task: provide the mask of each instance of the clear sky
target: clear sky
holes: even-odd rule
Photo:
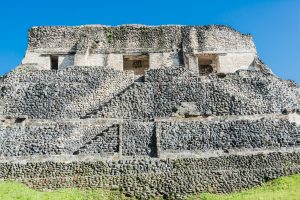
[[[277,75],[285,79],[292,79],[300,83],[300,0],[190,0],[172,0],[168,1],[160,0],[103,0],[92,1],[86,0],[77,1],[57,0],[46,1],[38,0],[17,1],[15,0],[3,0],[0,5],[0,23],[1,27],[0,36],[0,74],[7,72],[20,63],[27,47],[27,32],[30,27],[44,25],[70,25],[97,24],[114,25],[135,23],[150,25],[171,24],[194,25],[223,24],[228,25],[244,33],[251,33],[254,37],[258,52],[263,60],[273,71]]]

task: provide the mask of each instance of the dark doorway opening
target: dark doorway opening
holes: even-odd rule
[[[58,70],[58,58],[60,57],[51,55],[50,57],[51,67],[52,70]]]
[[[18,117],[15,119],[15,123],[21,123],[25,121],[27,119],[23,117]]]

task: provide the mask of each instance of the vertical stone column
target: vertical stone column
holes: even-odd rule
[[[156,141],[156,153],[158,158],[160,157],[160,153],[161,151],[160,146],[161,130],[161,122],[157,121],[156,120],[155,125]]]
[[[5,103],[3,98],[1,96],[0,99],[0,117],[1,119],[4,114],[4,104],[5,106],[4,102]],[[1,86],[0,85],[0,87],[1,87]]]
[[[106,64],[106,65],[113,68],[117,70],[123,71],[123,54],[117,53],[109,53],[108,55],[107,53]]]
[[[198,58],[198,56],[194,55],[187,55],[188,63],[188,68],[197,74],[199,74]]]
[[[74,56],[74,66],[87,66],[87,56],[84,54],[76,53]]]

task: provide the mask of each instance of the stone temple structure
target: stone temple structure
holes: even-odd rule
[[[53,27],[34,27],[30,29],[28,37],[28,48],[22,63],[16,69],[0,78],[0,179],[5,180],[10,179],[22,181],[31,187],[39,189],[55,189],[65,187],[118,189],[128,195],[143,199],[159,196],[178,199],[190,194],[202,192],[231,192],[253,187],[271,179],[300,172],[300,88],[295,82],[279,79],[259,58],[251,36],[242,34],[226,26],[158,26],[126,25],[114,27],[93,25],[70,27],[59,26]]]

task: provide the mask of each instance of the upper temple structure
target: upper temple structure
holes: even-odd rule
[[[21,181],[33,188],[42,189],[54,189],[70,187],[117,189],[129,196],[144,199],[161,196],[167,199],[181,199],[190,194],[202,192],[226,193],[253,187],[271,179],[300,172],[300,87],[293,81],[281,80],[262,62],[258,55],[251,35],[240,33],[226,26],[213,25],[207,26],[184,26],[170,25],[160,26],[124,25],[114,27],[98,25],[34,27],[29,30],[27,51],[20,65],[0,78],[0,179]]]
[[[206,75],[213,72],[232,73],[241,69],[246,69],[253,70],[257,68],[255,61],[257,57],[255,46],[250,35],[245,35],[225,26],[148,26],[137,25],[133,26],[121,26],[117,27],[97,26],[57,27],[34,27],[29,32],[29,40],[28,49],[22,64],[37,64],[39,69],[44,70],[57,69],[59,70],[74,66],[98,66],[109,67],[119,70],[128,70],[133,71],[136,75],[144,74],[145,70],[152,69],[163,68],[181,65],[201,75]]]

